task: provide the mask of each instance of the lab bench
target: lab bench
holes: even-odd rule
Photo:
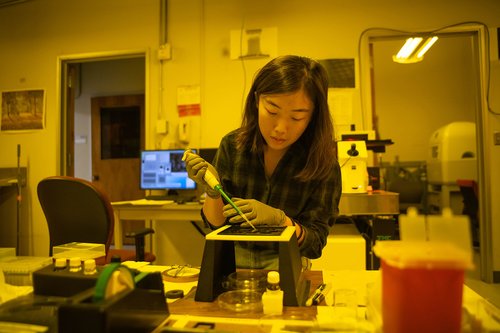
[[[381,272],[362,270],[330,270],[303,272],[305,278],[311,281],[310,296],[321,283],[329,283],[333,286],[318,306],[285,306],[281,315],[266,315],[261,311],[241,313],[226,310],[220,307],[217,301],[209,302],[199,302],[194,299],[197,280],[190,282],[163,280],[164,290],[186,290],[183,297],[175,300],[167,300],[167,305],[157,317],[150,319],[151,323],[159,317],[164,318],[153,332],[196,332],[195,328],[204,328],[209,331],[225,332],[236,331],[244,333],[257,332],[281,332],[291,330],[299,332],[308,332],[322,328],[328,331],[335,329],[346,328],[346,321],[336,322],[332,316],[337,308],[334,306],[334,293],[338,290],[350,289],[356,292],[357,306],[353,324],[368,328],[374,332],[382,332],[381,293]],[[33,295],[28,295],[18,301],[0,306],[0,320],[4,323],[14,322],[30,324],[48,328],[47,333],[57,333],[57,317],[62,314],[58,309],[57,297],[42,297],[43,302],[35,300]],[[497,313],[498,309],[472,290],[464,285],[462,302],[463,314],[462,325],[470,325],[475,321],[481,322],[488,331],[495,331],[499,329],[498,322],[493,323],[487,315],[491,312]],[[107,302],[117,304],[116,309],[104,308],[103,315],[113,311],[117,313],[105,320],[117,320],[113,316],[119,312],[129,313],[128,321],[132,324],[144,323],[147,318],[145,311],[131,311],[133,307],[147,306],[142,298],[134,301],[145,304],[128,304],[131,308],[127,308],[118,304],[130,302],[123,298],[123,293],[118,293]],[[88,320],[88,311],[93,303],[86,303],[74,308],[73,317],[79,319],[72,323],[74,331],[79,331],[80,320]],[[128,332],[152,332],[139,326],[134,327],[130,326]],[[113,332],[113,326],[106,329],[104,324],[99,332]],[[64,302],[64,307],[72,304]],[[143,288],[136,288],[137,292]]]
[[[377,240],[393,240],[399,238],[397,218],[400,212],[399,201],[399,193],[378,190],[373,192],[361,193],[343,193],[339,205],[339,214],[338,223],[354,224],[365,243],[365,265],[366,269],[378,269],[380,265],[378,257],[373,253],[372,249]]]

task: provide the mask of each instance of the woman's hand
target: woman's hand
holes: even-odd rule
[[[194,153],[190,150],[186,150],[183,156],[183,160],[185,163],[189,178],[196,182],[198,185],[202,187],[209,197],[216,199],[220,197],[219,192],[209,186],[209,185],[205,180],[205,175],[208,169],[219,181],[219,177],[217,172],[213,166],[198,155]]]
[[[254,199],[248,199],[232,198],[234,203],[254,226],[259,225],[276,225],[281,226],[285,224],[286,218],[285,214],[282,210],[274,208],[259,201]],[[230,223],[238,223],[245,222],[241,225],[251,227],[245,221],[231,205],[228,204],[223,207],[223,215],[228,218]]]

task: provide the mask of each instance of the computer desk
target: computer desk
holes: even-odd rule
[[[158,221],[183,223],[192,221],[197,222],[201,221],[200,211],[203,205],[199,203],[189,203],[181,204],[171,203],[164,205],[137,205],[118,203],[112,203],[115,217],[114,234],[114,244],[117,249],[123,248],[123,232],[121,220],[142,220],[146,222],[146,226],[154,228],[159,228]],[[383,215],[395,215],[399,214],[399,202],[397,193],[382,191],[375,191],[370,193],[358,194],[342,194],[339,206],[340,215],[353,216],[361,216],[368,215],[372,216]],[[162,255],[158,250],[157,237],[153,236],[149,242],[147,238],[146,248],[157,255],[157,261],[161,264],[168,264],[161,261]]]
[[[114,247],[120,250],[123,246],[123,227],[121,222],[124,220],[140,220],[145,221],[147,227],[156,229],[157,221],[162,221],[173,223],[179,223],[194,221],[201,221],[200,211],[203,205],[199,203],[187,203],[183,204],[171,203],[164,205],[137,205],[118,203],[112,203],[115,218],[114,231]],[[146,237],[146,248],[150,251],[158,256],[156,237],[153,235],[150,242],[148,237]]]

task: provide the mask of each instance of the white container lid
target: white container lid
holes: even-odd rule
[[[468,252],[452,244],[445,242],[421,241],[380,241],[375,244],[373,249],[376,255],[388,264],[401,269],[408,268],[414,268],[435,269],[440,268],[463,269],[473,269],[473,264],[470,255]]]

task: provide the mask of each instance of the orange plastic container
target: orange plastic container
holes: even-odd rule
[[[382,285],[382,316],[384,333],[403,333],[422,332],[429,333],[436,332],[457,333],[461,332],[462,297],[465,269],[469,268],[471,264],[468,254],[449,244],[425,242],[384,241],[377,243],[374,250],[381,259]]]

